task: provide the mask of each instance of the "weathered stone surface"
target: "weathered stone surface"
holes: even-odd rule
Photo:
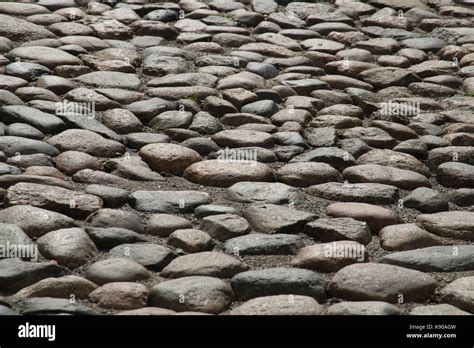
[[[370,263],[364,264],[356,264],[348,266],[342,269],[335,274],[331,281],[329,290],[332,296],[349,300],[362,301],[383,301],[396,304],[401,294],[404,301],[421,301],[430,297],[433,293],[437,285],[435,279],[425,273],[396,266],[390,265]]]
[[[136,191],[130,195],[130,201],[137,211],[164,213],[183,213],[193,211],[197,206],[210,203],[211,201],[208,193],[195,191]]]
[[[317,301],[311,297],[298,295],[277,295],[273,296],[269,296],[254,298],[231,310],[230,314],[237,315],[317,315],[322,314],[323,310],[323,307],[319,305]]]
[[[352,240],[364,244],[368,244],[372,238],[369,228],[366,222],[356,220],[352,218],[348,218],[342,217],[343,218],[320,219],[310,222],[304,228],[304,232],[315,239],[323,242],[327,242],[341,240]]]
[[[443,212],[432,214],[425,214],[417,216],[416,222],[422,225],[423,228],[430,232],[443,237],[459,239],[472,241],[474,238],[474,212],[452,211],[447,212]]]

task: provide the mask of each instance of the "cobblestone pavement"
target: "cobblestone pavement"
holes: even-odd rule
[[[0,193],[3,203],[0,210],[0,314],[289,314],[296,315],[319,314],[474,314],[474,2],[470,0],[349,0],[298,2],[279,0],[149,2],[145,1],[38,0],[0,3]]]

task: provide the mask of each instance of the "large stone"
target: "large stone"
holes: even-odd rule
[[[31,40],[52,38],[56,36],[53,33],[42,26],[20,18],[6,15],[0,14],[0,36],[8,38],[12,40],[26,41]],[[13,2],[9,3],[13,5]]]
[[[47,143],[37,140],[14,136],[2,136],[0,139],[0,149],[6,156],[10,157],[19,155],[44,154],[50,156],[56,156],[60,153],[57,148]]]
[[[0,223],[15,224],[25,232],[29,237],[38,237],[55,230],[75,227],[77,223],[68,216],[44,209],[43,209],[28,205],[16,205],[0,211]]]
[[[442,302],[446,302],[468,312],[474,312],[474,297],[473,293],[474,287],[474,277],[470,276],[471,277],[462,277],[455,280],[442,289],[441,290],[441,298]]]
[[[39,249],[44,256],[50,259],[55,260],[60,264],[72,268],[76,268],[86,263],[97,255],[98,251],[96,247],[85,231],[79,228],[71,228],[67,229],[62,229],[50,232],[41,237],[37,241]]]
[[[66,214],[66,215],[73,216],[83,217],[101,208],[103,203],[101,199],[95,196],[79,193],[66,189],[58,187],[29,183],[17,183],[9,188],[4,198],[4,204],[8,207],[18,205],[29,205]]]
[[[27,46],[23,47],[19,47],[14,49],[9,52],[9,56],[15,59],[19,59],[22,61],[27,61],[40,64],[52,69],[58,66],[63,65],[80,65],[82,64],[81,60],[74,56],[64,51],[54,48],[42,46]]]
[[[140,80],[138,76],[134,74],[128,74],[120,72],[108,71],[99,71],[81,75],[73,80],[87,85],[95,87],[102,88],[118,88],[123,89],[138,90],[141,84]]]
[[[115,141],[107,139],[98,134],[88,130],[74,129],[70,129],[52,137],[47,142],[57,148],[62,152],[65,151],[81,151],[89,154],[93,156],[104,157],[115,157],[125,153],[125,147],[121,144]]]
[[[148,301],[148,289],[145,285],[129,282],[117,282],[115,283],[108,283],[96,289],[89,294],[89,300],[102,308],[121,309],[123,310],[128,309],[135,309],[145,307]]]
[[[251,205],[244,210],[244,215],[255,231],[269,234],[286,233],[298,233],[302,231],[305,224],[317,218],[314,214],[286,207],[270,204]]]
[[[343,173],[343,179],[350,182],[363,183],[375,183],[393,186],[407,190],[415,189],[421,186],[430,187],[431,185],[428,179],[423,175],[413,171],[376,164],[363,164],[346,168]]]
[[[259,162],[246,160],[242,161],[229,159],[204,160],[193,164],[186,169],[183,175],[184,178],[192,182],[203,185],[222,187],[228,187],[238,182],[245,181],[261,181],[265,182],[272,181],[273,177],[271,168],[264,164]]]
[[[282,268],[270,268],[259,270],[255,270],[239,273],[231,279],[231,284],[237,299],[238,300],[247,300],[258,297],[266,296],[290,294],[307,296],[315,298],[319,302],[324,301],[326,296],[325,280],[320,274],[307,270],[280,267]]]
[[[439,245],[443,244],[442,239],[433,234],[426,231],[414,223],[410,223],[406,224],[400,224],[387,226],[380,230],[379,233],[381,247],[386,250],[409,250]]]
[[[299,163],[290,163],[280,168],[277,172],[277,176],[278,180],[290,185],[300,187],[304,187],[329,182],[336,182],[341,181],[341,177],[338,171],[328,164],[327,163],[311,162],[301,162]]]
[[[233,214],[218,214],[204,217],[201,223],[200,228],[201,230],[206,232],[212,237],[220,241],[224,241],[228,239],[240,236],[246,234],[250,231],[250,226],[247,221],[243,218],[237,215]]]
[[[191,165],[202,160],[201,156],[195,151],[180,145],[172,144],[150,144],[140,149],[139,154],[152,169],[158,172],[162,172],[172,174],[174,175],[181,174]]]
[[[252,299],[235,308],[230,311],[230,315],[242,315],[246,316],[265,315],[320,315],[323,311],[323,307],[314,299],[308,296],[294,295],[280,295],[260,297]]]
[[[381,257],[376,261],[379,262],[427,272],[444,272],[469,271],[474,269],[474,246],[468,245],[453,245],[451,246],[435,246],[413,250],[397,252]]]
[[[364,244],[369,244],[372,238],[370,230],[366,222],[356,220],[352,218],[348,218],[342,217],[343,218],[322,219],[318,219],[307,224],[304,228],[305,233],[315,239],[324,242],[328,242],[340,240],[352,240]]]
[[[437,285],[435,279],[429,275],[421,272],[391,265],[371,263],[355,264],[346,267],[337,272],[333,277],[330,283],[329,291],[332,296],[349,300],[358,301],[383,301],[391,303],[404,303],[412,301],[423,301],[429,298],[433,293]]]
[[[27,262],[14,258],[12,259],[8,259],[0,260],[0,287],[2,291],[15,292],[25,287],[33,284],[45,278],[62,276],[65,270],[63,268],[56,264],[48,262]]]
[[[179,312],[188,311],[204,312],[206,313],[217,314],[225,310],[235,298],[231,286],[219,279],[205,276],[191,276],[162,282],[154,286],[150,293],[150,304],[174,310]]]
[[[285,204],[297,201],[300,196],[295,188],[281,183],[269,183],[247,182],[239,182],[229,187],[226,193],[226,199],[237,202],[244,203],[260,203],[281,204]]]
[[[400,222],[400,219],[397,214],[388,209],[374,205],[363,203],[334,203],[326,207],[326,215],[333,217],[350,217],[356,220],[367,222],[371,231],[376,233],[385,226],[396,224]]]
[[[335,201],[368,203],[373,204],[390,204],[395,202],[398,198],[398,194],[399,190],[395,187],[391,185],[380,184],[376,183],[363,183],[355,184],[330,182],[309,187],[308,192],[309,194],[326,199]]]
[[[160,275],[164,277],[175,278],[190,276],[207,276],[223,278],[231,278],[236,274],[250,269],[248,265],[230,256],[223,253],[211,251],[191,254],[178,257],[169,263],[162,271]]]
[[[390,315],[398,315],[402,314],[400,310],[394,305],[385,302],[379,301],[361,301],[359,302],[342,302],[336,303],[330,306],[327,311],[328,315]]]
[[[458,188],[465,187],[474,187],[474,165],[470,165],[465,163],[453,162],[445,162],[438,166],[436,173],[436,177],[439,183],[445,186],[450,187]]]
[[[116,282],[131,282],[149,279],[150,274],[145,267],[131,260],[124,258],[109,258],[95,263],[88,268],[86,275],[86,277],[93,282],[100,285]]]
[[[0,112],[2,115],[2,120],[7,123],[26,123],[46,133],[55,133],[64,129],[65,125],[61,119],[55,116],[27,106],[19,105],[8,105],[1,107]]]
[[[130,195],[131,204],[134,206],[136,210],[145,212],[168,213],[181,213],[192,212],[197,207],[201,205],[210,203],[211,201],[209,194],[205,192],[193,191],[136,191]]]
[[[474,212],[458,211],[449,211],[432,214],[428,214],[418,215],[416,219],[417,223],[421,224],[423,228],[430,232],[443,237],[474,241]]]
[[[271,235],[259,233],[254,233],[227,240],[224,245],[224,251],[229,254],[240,255],[282,255],[295,254],[296,252],[303,244],[302,238],[296,235],[278,234]]]
[[[175,256],[174,252],[169,248],[159,245],[148,243],[135,243],[131,244],[122,244],[113,248],[109,251],[111,256],[119,258],[128,258],[140,264],[153,271],[159,271],[163,269]]]

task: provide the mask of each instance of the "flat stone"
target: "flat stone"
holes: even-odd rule
[[[151,167],[154,170],[158,172],[163,172],[173,174],[181,174],[188,166],[201,160],[201,156],[193,150],[179,145],[171,144],[150,144],[140,149],[139,154]]]
[[[97,288],[97,285],[81,277],[74,275],[67,275],[59,278],[46,278],[22,289],[13,296],[19,299],[25,298],[44,297],[68,298],[72,295],[74,295],[76,299],[86,299],[89,294]]]
[[[127,202],[130,192],[126,190],[114,187],[109,187],[111,186],[92,184],[94,185],[88,185],[85,189],[86,193],[100,197],[104,203],[105,206],[110,207],[119,207],[123,205]]]
[[[102,285],[107,283],[122,282],[131,282],[145,280],[150,277],[150,273],[141,265],[131,260],[124,258],[109,258],[92,264],[87,271],[86,278],[99,285]]]
[[[212,140],[222,147],[226,147],[233,148],[237,147],[256,146],[265,148],[269,148],[273,147],[274,142],[272,136],[267,133],[257,131],[239,130],[224,130],[218,133],[217,133],[212,136]]]
[[[320,272],[327,272],[331,273],[336,271],[351,264],[368,261],[368,254],[364,246],[354,241],[345,241],[335,241],[331,243],[325,243],[312,245],[302,248],[291,262],[292,266],[308,269]]]
[[[321,184],[310,186],[307,192],[312,195],[326,199],[335,201],[350,202],[357,202],[373,204],[390,204],[398,200],[399,191],[395,186],[375,183],[363,183],[355,184],[331,182]]]
[[[342,302],[336,303],[330,306],[327,311],[327,315],[402,315],[401,311],[395,306],[391,304],[385,302],[379,301],[363,301],[359,302]]]
[[[168,236],[173,232],[180,229],[191,229],[192,227],[191,222],[184,218],[177,216],[169,214],[152,214],[149,219],[146,226],[146,230],[147,234],[156,235],[164,237]]]
[[[16,17],[0,14],[0,35],[9,39],[14,40],[18,40],[23,41],[40,39],[51,38],[55,37],[55,34],[40,25],[35,24],[29,21]],[[3,4],[4,6],[7,4]]]
[[[120,210],[116,209],[110,209],[101,209],[96,211],[87,217],[86,222],[91,225],[95,227],[116,227],[128,229],[134,231],[138,233],[144,233],[145,229],[141,221],[141,218],[135,213],[131,211]]]
[[[458,211],[449,211],[432,214],[428,214],[418,215],[416,219],[417,223],[421,224],[423,228],[430,232],[443,237],[459,239],[471,241],[474,240],[474,212]]]
[[[445,162],[438,166],[436,171],[436,175],[437,181],[443,185],[443,186],[459,188],[460,187],[474,187],[474,165],[470,165],[465,163],[453,162]]]
[[[108,283],[96,289],[89,294],[89,300],[102,308],[107,308],[123,310],[135,309],[145,307],[148,301],[148,290],[145,285],[129,282],[118,282],[114,283]]]
[[[10,186],[4,199],[4,204],[8,207],[18,205],[30,205],[41,208],[67,214],[71,216],[76,216],[83,217],[101,208],[103,203],[101,199],[95,196],[79,193],[66,189],[58,187],[29,183],[20,183]]]
[[[295,254],[296,252],[303,244],[301,237],[295,235],[279,234],[270,235],[258,233],[254,233],[229,239],[225,242],[224,247],[225,252],[229,254],[240,255],[284,255]]]
[[[414,223],[410,223],[406,224],[400,224],[387,226],[379,231],[380,243],[383,249],[392,251],[395,250],[403,251],[440,245],[444,244],[443,243],[442,239],[433,234],[426,231]]]
[[[250,226],[248,222],[243,218],[237,215],[233,214],[218,214],[220,215],[215,215],[204,217],[200,225],[200,229],[208,233],[212,237],[222,242],[228,239],[240,236],[246,234],[250,231]]]
[[[166,213],[182,213],[191,212],[200,205],[209,204],[211,201],[209,194],[205,192],[193,191],[136,191],[130,195],[130,201],[132,205],[136,210],[145,212]]]
[[[304,233],[317,240],[324,242],[328,242],[342,240],[352,240],[364,244],[368,244],[372,239],[371,233],[367,223],[350,218],[342,217],[343,218],[322,219],[318,219],[307,224],[304,228]]]
[[[430,275],[417,271],[391,265],[371,263],[353,264],[342,269],[335,274],[331,280],[329,290],[332,296],[354,301],[383,301],[391,303],[415,301],[423,301],[429,298],[433,293],[438,283]]]
[[[457,279],[450,283],[441,290],[441,301],[447,303],[448,303],[461,309],[472,313],[474,308],[473,303],[473,299],[474,277],[462,277]]]
[[[21,61],[27,61],[40,64],[45,66],[51,69],[61,65],[81,65],[81,60],[74,56],[64,51],[55,48],[40,46],[29,46],[25,47],[19,47],[14,49],[9,52],[9,56],[21,59]]]
[[[72,228],[76,226],[76,222],[68,216],[44,209],[43,209],[28,205],[16,205],[0,211],[0,223],[13,224],[20,228],[30,237],[39,237],[51,231],[62,229]]]
[[[254,161],[247,160],[241,161],[230,159],[218,159],[216,160],[209,160],[203,161],[193,164],[186,169],[183,175],[184,178],[192,182],[203,185],[222,187],[228,187],[238,182],[245,181],[261,181],[265,182],[272,181],[273,177],[272,170],[265,164]],[[232,157],[234,154],[233,150],[230,151]]]
[[[49,232],[37,240],[39,249],[44,256],[50,259],[55,260],[61,265],[71,268],[76,268],[86,263],[97,255],[98,251],[96,247],[85,231],[79,228],[70,228],[68,229],[61,229]]]
[[[68,175],[73,175],[77,172],[86,169],[98,170],[102,170],[103,166],[99,160],[95,157],[83,152],[79,151],[71,151],[73,150],[63,152],[56,157],[56,167],[64,173]]]
[[[415,307],[411,310],[410,315],[438,315],[436,316],[443,315],[471,315],[470,313],[462,310],[454,306],[447,304],[436,304],[438,305],[433,305],[419,306]]]
[[[318,218],[314,214],[286,207],[270,204],[259,204],[250,206],[244,210],[244,215],[252,227],[255,231],[269,234],[290,233],[295,233],[302,232],[304,225],[308,222]]]
[[[230,315],[320,315],[323,311],[323,307],[319,305],[317,301],[311,297],[298,295],[276,295],[274,296],[268,296],[255,298],[248,301],[230,311]]]
[[[230,256],[223,253],[209,251],[185,255],[177,258],[172,261],[163,269],[160,275],[164,277],[177,278],[191,276],[208,276],[222,278],[231,278],[236,274],[250,269],[248,265]]]
[[[259,270],[246,271],[238,274],[231,279],[231,284],[237,299],[238,300],[247,300],[258,297],[289,294],[307,296],[314,298],[320,302],[324,301],[326,296],[325,280],[322,276],[315,272],[298,269],[280,267],[282,268],[270,268]]]
[[[279,183],[267,183],[245,182],[238,182],[227,189],[226,195],[226,199],[237,202],[244,203],[260,203],[281,204],[285,204],[299,200],[299,195],[296,189],[285,184]]]
[[[368,225],[372,233],[376,233],[385,226],[392,225],[400,223],[400,219],[397,214],[388,209],[374,205],[363,203],[334,203],[326,207],[326,215],[333,217],[349,217],[361,221],[365,221]]]
[[[56,147],[61,151],[81,151],[89,154],[93,156],[104,157],[115,157],[124,153],[126,148],[121,144],[115,141],[106,139],[98,134],[87,130],[73,129],[69,129],[48,139],[48,143]]]
[[[24,315],[51,315],[55,314],[70,315],[98,315],[91,307],[77,302],[71,302],[70,299],[62,299],[47,297],[41,297],[39,298],[33,298],[27,299],[21,302],[21,306],[20,312]]]
[[[382,257],[376,261],[379,262],[427,272],[448,272],[472,270],[474,266],[472,255],[474,251],[474,247],[469,245],[454,245],[450,246],[435,246],[413,250],[403,251],[389,254]]]
[[[290,163],[280,168],[277,172],[277,176],[278,180],[292,186],[303,187],[329,182],[336,182],[341,181],[341,177],[338,171],[326,163],[310,162],[301,162],[299,163]]]
[[[98,247],[107,250],[121,244],[130,243],[138,243],[147,241],[143,235],[127,229],[114,227],[108,228],[87,227],[86,230],[90,237]]]
[[[192,276],[190,277],[184,277],[159,283],[153,287],[150,293],[150,303],[153,305],[158,305],[164,308],[172,309],[179,312],[188,311],[204,312],[206,313],[217,314],[227,309],[234,298],[234,295],[231,286],[219,279],[205,276]]]
[[[15,292],[23,288],[33,284],[45,278],[62,276],[65,270],[60,266],[56,264],[47,262],[30,262],[22,261],[19,259],[14,258],[8,259],[0,260],[0,286],[4,291],[11,292]]]
[[[153,271],[161,271],[175,256],[174,252],[168,248],[160,245],[148,243],[134,243],[132,244],[122,244],[111,249],[109,252],[112,257],[123,258],[129,259]]]
[[[214,244],[213,240],[209,234],[203,231],[194,229],[178,229],[171,233],[168,238],[167,244],[183,250],[188,253],[195,253],[199,252],[208,251],[212,249]]]
[[[14,136],[2,136],[0,139],[0,149],[6,156],[10,157],[15,156],[19,154],[23,155],[40,154],[44,154],[52,157],[56,156],[60,153],[57,148],[47,143],[37,140]]]
[[[362,165],[353,166],[344,170],[342,175],[344,180],[357,183],[375,183],[393,186],[403,189],[408,190],[414,189],[421,186],[426,187],[430,187],[431,185],[428,179],[424,176],[414,171],[390,167],[389,166],[374,164],[364,164]]]
[[[414,190],[407,196],[402,199],[403,205],[410,208],[413,208],[425,213],[434,213],[449,210],[448,201],[438,192],[429,188],[421,187]]]

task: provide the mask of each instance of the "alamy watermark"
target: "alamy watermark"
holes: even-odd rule
[[[409,101],[403,102],[393,102],[390,100],[387,102],[383,102],[380,104],[381,108],[380,109],[380,113],[385,116],[416,116],[420,114],[420,102],[413,102]]]
[[[360,262],[365,261],[365,249],[362,245],[354,243],[338,243],[334,242],[324,246],[324,256],[327,258],[343,258],[354,259]]]
[[[39,254],[37,245],[33,244],[11,244],[8,240],[6,242],[0,245],[0,259],[13,258],[18,258],[26,260],[34,261],[38,261]]]
[[[231,162],[235,162],[245,164],[251,164],[255,165],[257,162],[257,149],[240,149],[238,148],[234,149],[230,149],[227,147],[217,152],[217,160],[222,161]]]
[[[89,118],[95,118],[96,113],[95,110],[95,102],[69,102],[68,100],[64,100],[61,102],[57,102],[55,105],[55,111],[56,115],[65,116],[75,116],[80,115],[85,116]]]

